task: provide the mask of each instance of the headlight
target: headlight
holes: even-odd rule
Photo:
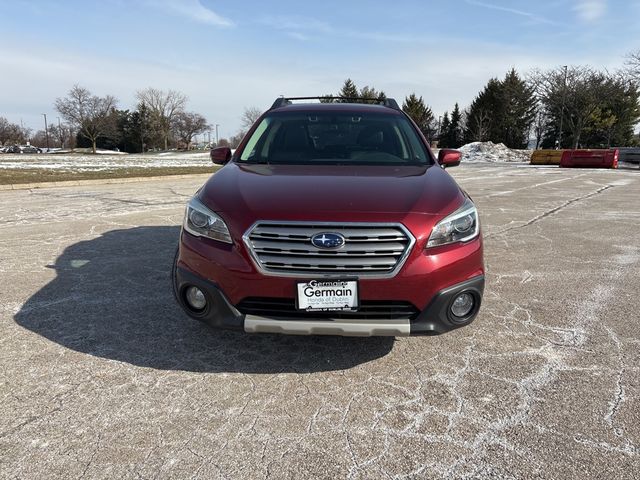
[[[228,228],[222,218],[213,212],[204,205],[194,196],[189,202],[186,208],[185,216],[183,224],[184,229],[192,235],[205,237],[222,242],[231,244],[232,240]]]
[[[466,199],[462,206],[457,210],[442,220],[434,227],[427,243],[427,247],[433,247],[452,243],[468,241],[478,236],[479,232],[479,223],[477,209],[471,200]]]

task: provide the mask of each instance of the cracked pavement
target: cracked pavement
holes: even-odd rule
[[[487,283],[482,311],[473,325],[438,337],[384,338],[292,337],[214,331],[188,319],[174,303],[168,278],[185,202],[205,179],[158,180],[133,184],[93,185],[0,192],[0,478],[440,478],[633,479],[640,474],[640,171],[576,170],[495,165],[467,165],[450,171],[478,204],[484,231]]]

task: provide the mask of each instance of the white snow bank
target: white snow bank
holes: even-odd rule
[[[125,168],[192,167],[213,167],[208,152],[188,153],[177,153],[171,155],[161,156],[157,154],[110,154],[93,155],[71,154],[0,154],[0,175],[3,169],[30,169],[35,168],[39,169],[74,172],[79,172],[109,170]]]
[[[105,155],[127,155],[127,152],[116,151],[112,150],[100,149],[96,149],[96,154]]]
[[[462,162],[489,162],[493,163],[502,162],[529,162],[532,151],[526,150],[510,149],[502,143],[496,144],[490,142],[476,142],[470,143],[459,148],[462,153]]]

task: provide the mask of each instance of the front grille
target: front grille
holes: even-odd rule
[[[410,302],[400,301],[362,301],[358,311],[310,312],[296,309],[295,301],[291,299],[263,297],[251,297],[243,300],[236,308],[242,313],[270,318],[297,319],[349,319],[374,320],[415,319],[420,311]]]
[[[317,274],[322,275],[347,275],[387,277],[395,275],[406,259],[415,240],[405,227],[399,224],[357,224],[353,223],[331,224],[300,222],[283,223],[275,222],[258,222],[244,235],[244,241],[257,265],[263,272],[276,275],[288,275],[312,277]],[[335,250],[322,249],[313,245],[311,241],[312,237],[324,233],[338,233],[345,238],[344,246]]]

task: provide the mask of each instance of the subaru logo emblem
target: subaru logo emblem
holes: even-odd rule
[[[311,239],[311,243],[316,247],[322,249],[337,249],[342,247],[345,243],[345,239],[342,235],[335,233],[318,233],[320,234],[313,235]]]

